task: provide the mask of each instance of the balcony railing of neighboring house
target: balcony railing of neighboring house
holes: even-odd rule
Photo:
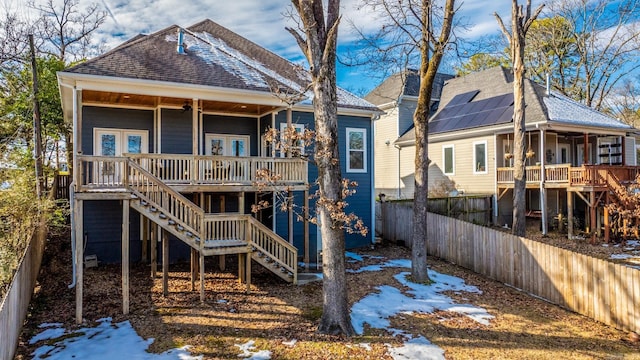
[[[122,157],[96,156],[79,156],[80,170],[76,174],[76,183],[83,189],[117,189],[122,188],[122,180],[127,171],[127,160],[130,159],[167,184],[195,185],[224,184],[255,185],[259,182],[281,185],[307,184],[308,180],[308,165],[305,160],[294,158],[249,157],[201,156],[170,154],[127,154]],[[270,175],[268,179],[263,178],[265,174]]]
[[[606,174],[610,172],[616,175],[621,181],[626,182],[633,181],[640,172],[640,167],[636,166],[587,165],[579,167],[574,167],[569,164],[554,164],[550,165],[545,165],[545,183],[552,183],[560,185],[573,186],[606,186]],[[514,182],[513,173],[514,169],[510,167],[497,168],[497,180],[498,184],[509,184]],[[529,166],[525,167],[527,183],[539,183],[541,180],[541,166]]]

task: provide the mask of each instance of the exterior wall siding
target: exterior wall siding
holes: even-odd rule
[[[154,148],[154,118],[153,111],[149,110],[119,109],[88,106],[84,106],[82,110],[82,150],[84,155],[93,155],[94,145],[94,128],[112,128],[123,129],[148,130],[148,151],[152,152]]]
[[[373,170],[373,143],[371,122],[370,118],[347,116],[339,116],[338,125],[338,138],[342,176],[358,183],[355,194],[346,199],[349,205],[346,211],[356,213],[369,227],[373,220],[371,206],[371,200],[373,188],[371,181],[371,174]],[[367,136],[367,173],[347,173],[345,160],[346,148],[346,130],[348,128],[365,128]],[[372,242],[372,235],[370,231],[365,237],[355,234],[346,234],[346,248],[353,248],[367,245]],[[305,129],[314,130],[314,120],[313,113],[307,112],[293,112],[292,123],[305,124]],[[276,210],[276,233],[288,240],[288,214]],[[310,235],[309,239],[311,260],[314,261],[320,248],[318,241],[318,227],[310,223]],[[302,251],[304,243],[303,229],[304,225],[302,221],[296,221],[294,216],[294,245]],[[317,168],[310,163],[309,168],[310,195],[314,194],[318,187],[314,183],[318,175]],[[296,192],[294,196],[296,207],[300,210],[304,201],[302,192]],[[286,112],[279,112],[276,118],[276,128],[280,130],[280,123],[286,123]],[[315,207],[315,199],[310,199],[309,204],[313,214]],[[312,157],[313,146],[304,150]]]
[[[496,168],[494,138],[493,136],[483,136],[471,138],[433,143],[429,143],[429,157],[431,161],[429,168],[429,187],[437,186],[440,182],[454,182],[456,190],[463,191],[468,194],[495,194],[495,178]],[[485,174],[474,174],[473,154],[474,150],[473,143],[482,141],[486,141],[487,145],[487,170]],[[454,175],[444,175],[443,152],[443,145],[454,145]]]
[[[185,111],[174,109],[161,109],[161,153],[180,154],[192,154],[193,151],[192,146],[193,141],[192,132],[192,111]]]
[[[122,203],[116,200],[100,200],[98,201],[84,201],[84,218],[83,229],[85,229],[86,242],[85,255],[96,254],[100,263],[121,263],[121,257]],[[129,223],[130,239],[130,262],[140,262],[142,245],[140,229],[140,214],[134,210],[131,210]],[[189,259],[190,251],[188,245],[170,235],[169,239],[170,245],[169,253],[171,262],[184,261]],[[162,247],[158,246],[159,255]]]
[[[390,198],[397,198],[398,190],[398,154],[399,150],[394,146],[394,142],[398,137],[397,125],[398,113],[397,108],[393,108],[374,122],[376,136],[374,140],[375,164],[375,187],[376,195],[383,193]]]

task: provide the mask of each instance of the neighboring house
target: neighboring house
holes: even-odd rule
[[[173,26],[149,35],[139,35],[108,52],[58,74],[65,119],[73,124],[74,154],[73,163],[75,236],[78,249],[74,257],[81,284],[83,256],[95,254],[100,262],[127,262],[151,259],[154,268],[159,254],[166,258],[164,262],[189,258],[203,277],[204,256],[238,254],[242,278],[249,279],[251,258],[288,281],[296,282],[297,261],[315,262],[321,241],[316,226],[298,217],[314,207],[314,199],[304,208],[316,189],[317,169],[304,157],[286,157],[265,141],[264,132],[271,127],[282,131],[289,123],[298,130],[315,128],[311,92],[305,92],[311,77],[304,69],[209,20],[205,20],[186,29]],[[343,176],[360,183],[357,191],[349,200],[347,211],[356,213],[368,227],[373,228],[373,183],[372,124],[379,111],[374,105],[339,88],[338,93],[338,138]],[[266,199],[273,205],[280,190],[295,197],[295,214],[269,208],[252,215],[250,206]],[[366,235],[346,234],[348,248],[372,243],[372,230]],[[275,94],[297,94],[305,95],[290,107]],[[259,187],[259,171],[271,172],[274,182],[265,187]],[[163,252],[156,248],[161,239]],[[304,150],[313,157],[311,148]]]
[[[528,215],[543,218],[543,232],[556,215],[562,214],[572,222],[575,217],[600,233],[600,224],[607,224],[603,203],[620,202],[615,192],[621,185],[634,180],[638,172],[635,129],[620,121],[545,88],[531,81],[525,81],[527,169],[526,167]],[[444,184],[467,194],[494,194],[494,220],[499,225],[512,224],[513,154],[513,75],[509,69],[497,67],[449,80],[443,89],[439,110],[430,120],[429,131],[429,187],[436,187]],[[415,145],[415,133],[411,130],[394,142],[402,148],[403,162],[413,164]]]
[[[378,106],[384,113],[374,124],[375,129],[374,150],[376,155],[375,164],[375,189],[376,195],[383,193],[390,199],[402,199],[413,198],[414,188],[414,163],[399,160],[407,154],[401,154],[401,148],[394,146],[394,141],[403,134],[413,127],[413,117],[417,104],[420,78],[417,70],[409,70],[393,74],[365,96],[366,100]],[[434,81],[431,100],[432,112],[437,109],[444,83],[454,76],[438,73]]]

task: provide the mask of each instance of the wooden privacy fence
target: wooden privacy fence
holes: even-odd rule
[[[447,260],[486,276],[545,299],[551,302],[611,326],[640,334],[640,270],[577,253],[496,230],[436,214],[430,213],[427,218],[427,254]],[[383,230],[385,234],[393,234],[410,246],[411,242],[411,234],[405,229],[411,229],[411,206],[388,207],[386,202],[382,208],[383,223],[387,228]]]
[[[481,225],[489,225],[491,222],[491,213],[492,195],[463,195],[463,196],[432,198],[428,199],[430,212]]]
[[[35,230],[31,241],[25,252],[8,291],[5,296],[0,305],[0,359],[13,359],[19,337],[39,271],[47,235],[47,229],[45,217],[43,215],[40,220],[40,226]]]

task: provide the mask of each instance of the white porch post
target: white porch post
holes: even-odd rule
[[[541,166],[540,183],[540,196],[541,218],[541,226],[542,234],[545,235],[547,234],[547,211],[545,181],[545,131],[542,129],[540,129],[540,162]]]

